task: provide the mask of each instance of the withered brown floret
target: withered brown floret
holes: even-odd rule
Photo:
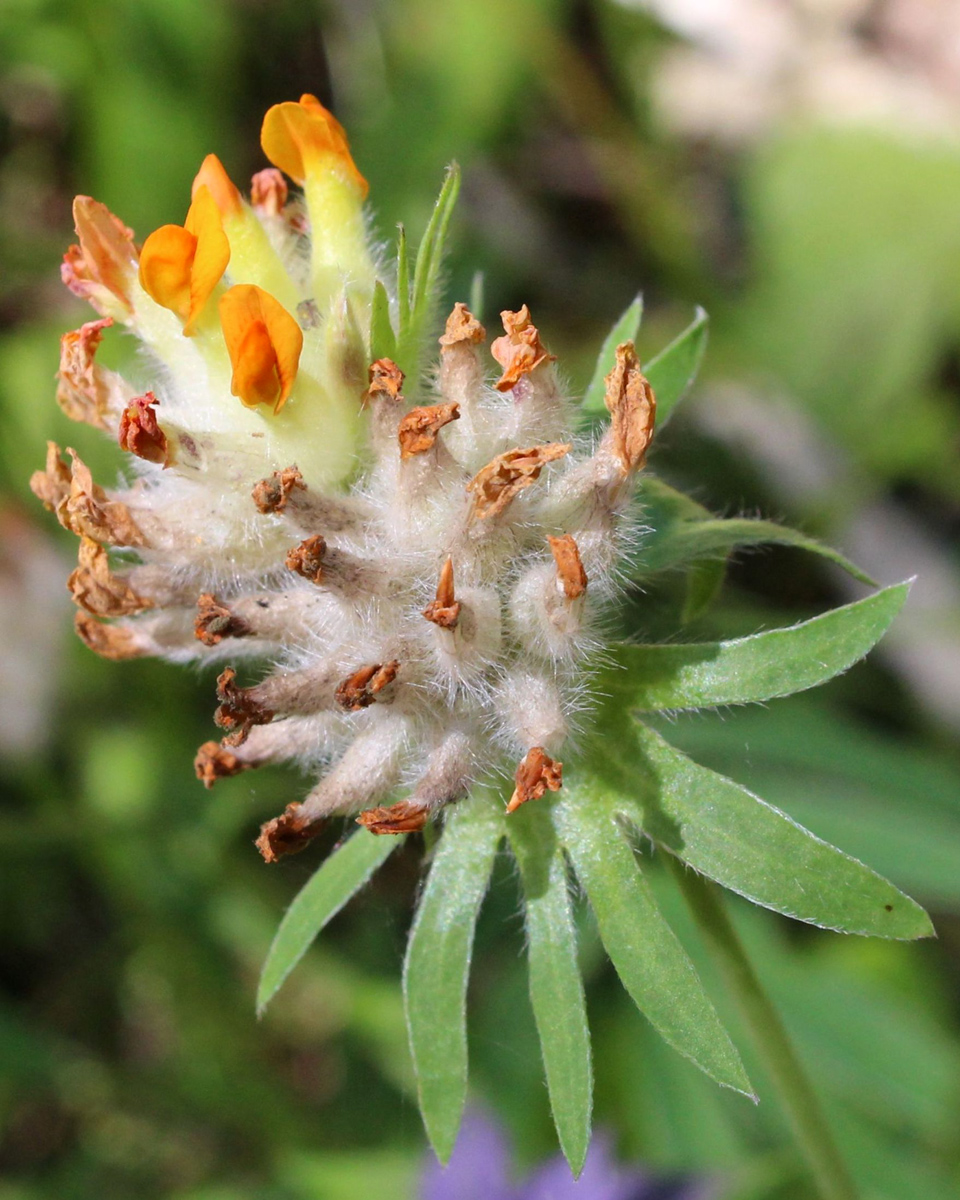
[[[417,407],[410,410],[401,420],[398,429],[398,437],[401,459],[405,460],[413,456],[427,452],[435,445],[440,429],[451,422],[460,419],[460,408],[457,402]]]
[[[515,789],[507,808],[509,814],[526,802],[542,798],[547,790],[557,792],[562,787],[562,763],[551,759],[540,746],[534,746],[527,754],[518,766],[515,777]]]
[[[137,640],[133,632],[122,624],[108,624],[85,612],[79,610],[75,615],[74,627],[76,633],[88,648],[103,658],[114,661],[122,661],[144,656],[146,652]]]
[[[95,321],[86,322],[78,329],[63,334],[61,338],[60,361],[56,399],[62,410],[70,419],[89,424],[102,430],[108,430],[107,420],[109,389],[109,374],[96,365],[95,356],[105,329],[114,324],[110,316]]]
[[[300,471],[295,465],[276,472],[269,477],[261,480],[253,487],[252,497],[257,510],[264,515],[282,512],[286,506],[291,493],[295,489],[306,490]]]
[[[448,556],[441,570],[435,598],[423,611],[423,617],[444,629],[456,628],[462,605],[455,599],[453,559]]]
[[[486,337],[486,330],[477,318],[471,313],[466,304],[458,301],[446,321],[444,334],[439,338],[439,344],[444,351],[453,346],[465,343],[476,344],[482,343]]]
[[[494,386],[500,391],[507,391],[513,388],[521,378],[543,364],[555,361],[555,356],[548,353],[540,340],[538,329],[531,323],[529,307],[525,305],[517,312],[506,310],[500,313],[506,335],[495,340],[491,346],[491,354],[503,369],[503,374]]]
[[[77,567],[68,578],[67,586],[75,603],[92,615],[104,617],[116,617],[136,613],[153,607],[152,601],[137,594],[124,579],[111,571],[108,552],[97,542],[85,536],[80,541]]]
[[[402,402],[401,389],[405,375],[393,360],[383,357],[371,363],[368,369],[369,385],[362,397],[363,404],[375,399],[393,404]]]
[[[323,565],[327,547],[325,539],[319,535],[313,535],[288,551],[285,560],[286,567],[319,586],[323,582],[324,574]]]
[[[70,494],[71,472],[69,467],[60,457],[60,448],[54,441],[48,441],[45,468],[34,472],[30,478],[29,485],[33,493],[49,511],[55,511],[61,502]]]
[[[208,646],[217,646],[225,637],[243,637],[252,635],[253,631],[243,619],[237,616],[226,606],[220,603],[212,593],[202,593],[197,600],[197,613],[194,624],[195,638]]]
[[[500,454],[484,467],[466,486],[467,491],[475,495],[473,513],[479,520],[493,517],[503,512],[519,492],[528,487],[537,480],[544,465],[562,457],[570,451],[572,445],[565,443],[551,443],[526,449],[516,449]]]
[[[653,436],[656,412],[656,401],[652,388],[643,374],[632,341],[617,346],[615,366],[605,378],[605,403],[612,417],[609,436],[615,453],[625,475],[641,468]]]
[[[57,504],[55,509],[58,520],[64,527],[80,536],[87,536],[98,542],[111,545],[132,547],[144,545],[145,539],[130,510],[123,502],[110,500],[102,488],[95,484],[90,470],[69,446],[66,452],[72,456],[71,474],[69,491]]]
[[[557,568],[557,577],[568,600],[578,599],[586,590],[588,579],[584,569],[576,541],[572,535],[567,534],[560,537],[549,536],[548,540]]]
[[[324,819],[312,820],[303,815],[302,805],[298,803],[290,803],[281,815],[263,824],[255,843],[266,863],[277,862],[281,857],[301,852],[322,830],[326,823]]]
[[[118,432],[118,440],[120,447],[147,461],[162,464],[165,468],[169,463],[169,450],[167,438],[157,421],[155,410],[158,401],[153,391],[148,391],[142,396],[134,397],[124,409],[121,415]]]
[[[338,685],[335,695],[336,702],[343,708],[349,711],[357,711],[374,703],[382,691],[395,679],[400,667],[399,661],[394,660],[384,664],[373,664],[362,667]]]
[[[251,769],[255,764],[243,761],[220,743],[208,740],[199,747],[194,762],[194,768],[197,777],[207,789],[212,788],[217,779],[230,777]]]
[[[389,807],[376,807],[360,813],[355,821],[374,834],[382,835],[391,834],[395,835],[418,831],[424,828],[429,817],[429,809],[424,805],[406,800],[402,800]]]
[[[218,727],[231,731],[222,741],[223,745],[233,747],[244,743],[252,726],[270,723],[276,713],[265,708],[250,696],[251,690],[235,686],[236,670],[228,666],[217,679],[217,697],[220,703],[214,714],[214,720]]]

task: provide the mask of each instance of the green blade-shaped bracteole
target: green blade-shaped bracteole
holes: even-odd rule
[[[421,1111],[429,1140],[441,1163],[449,1160],[460,1124],[467,1088],[466,995],[475,923],[503,831],[503,808],[500,799],[481,792],[452,810],[438,844],[409,939],[403,974],[405,1008]]]
[[[617,347],[622,343],[636,339],[641,323],[643,308],[642,296],[638,295],[618,320],[605,339],[596,363],[593,375],[584,395],[582,407],[586,414],[600,414],[605,412],[605,378],[611,371],[615,364]]]
[[[799,920],[841,932],[900,939],[926,937],[934,932],[925,911],[880,875],[803,828],[786,815],[736,783],[691,761],[650,729],[634,722],[620,727],[614,768],[606,751],[597,757],[598,767],[621,794],[632,799],[619,808],[652,839],[698,871],[752,901]]]
[[[547,804],[528,804],[513,814],[506,822],[511,847],[519,866],[523,889],[528,949],[530,996],[541,1044],[551,1105],[560,1145],[575,1176],[582,1170],[590,1138],[592,1099],[591,1047],[582,980],[577,958],[576,936],[565,861]]]
[[[560,837],[593,908],[605,948],[629,994],[665,1040],[717,1082],[750,1096],[754,1093],[737,1052],[716,1013],[687,954],[664,919],[638,867],[633,854],[601,789],[594,790],[590,779],[566,781],[553,813]]]
[[[615,651],[616,667],[603,672],[603,690],[611,692],[622,704],[641,711],[692,709],[728,704],[757,702],[802,691],[822,683],[849,668],[873,648],[906,600],[909,583],[889,587],[867,598],[830,611],[800,624],[725,642],[680,645],[618,646]]]
[[[371,311],[370,346],[370,357],[373,362],[384,357],[396,361],[397,353],[397,343],[391,320],[388,294],[382,281],[378,280],[375,283]]]
[[[270,948],[261,973],[256,1000],[258,1013],[262,1012],[319,933],[329,921],[369,879],[390,854],[405,839],[376,836],[360,829],[333,851],[298,894],[284,915]]]
[[[671,343],[646,363],[643,369],[656,397],[656,424],[658,429],[664,424],[695,379],[706,348],[709,323],[708,314],[698,306],[694,321]]]

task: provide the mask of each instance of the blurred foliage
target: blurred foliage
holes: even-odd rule
[[[794,126],[737,153],[669,137],[651,118],[649,71],[669,38],[647,17],[606,0],[498,0],[456,6],[429,0],[100,0],[4,0],[0,20],[0,485],[67,557],[70,541],[34,508],[25,486],[49,436],[75,445],[101,476],[117,468],[109,446],[59,415],[52,398],[59,335],[83,315],[57,279],[73,192],[96,194],[140,233],[183,216],[196,164],[214,149],[238,181],[262,165],[254,133],[268,103],[314,90],[345,119],[385,241],[401,219],[418,240],[447,162],[458,159],[465,179],[449,271],[449,295],[466,297],[475,268],[483,268],[491,310],[529,302],[575,387],[585,387],[602,337],[642,286],[648,307],[640,348],[663,345],[703,302],[714,320],[706,378],[733,380],[789,398],[853,466],[804,506],[682,410],[659,446],[655,466],[717,511],[784,511],[821,536],[868,497],[895,498],[957,569],[948,538],[958,529],[960,151],[875,132]],[[154,663],[104,664],[70,642],[52,684],[46,744],[0,762],[6,802],[1,818],[0,1200],[174,1197],[185,1200],[319,1200],[412,1195],[425,1144],[412,1095],[397,973],[419,861],[408,846],[333,923],[261,1024],[254,1019],[255,978],[279,914],[312,871],[308,860],[265,869],[250,845],[258,820],[281,809],[297,784],[279,769],[224,782],[205,794],[189,769],[195,745],[209,736],[212,683]],[[783,1008],[869,1197],[946,1200],[960,1187],[960,968],[960,756],[953,741],[881,655],[815,695],[713,721],[684,719],[670,737],[885,873],[935,910],[939,944],[880,944],[802,930],[768,914],[735,910],[764,979]],[[582,953],[597,1044],[598,1114],[624,1152],[664,1170],[717,1174],[729,1198],[806,1198],[776,1107],[721,1093],[659,1043],[622,994],[584,913]],[[478,1096],[508,1123],[520,1162],[552,1153],[553,1140],[521,956],[516,881],[501,869],[480,922],[471,1004],[471,1050]],[[782,546],[734,565],[720,603],[690,627],[699,637],[724,636],[810,614],[839,597],[837,577],[812,557]],[[635,632],[651,638],[685,576],[674,572],[635,595]],[[667,877],[655,873],[664,906],[689,946],[697,944]]]

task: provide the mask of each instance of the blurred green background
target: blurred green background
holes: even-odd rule
[[[120,458],[91,430],[70,425],[53,402],[59,335],[88,316],[58,281],[74,192],[93,193],[143,236],[160,223],[182,220],[199,160],[215,150],[239,183],[263,165],[256,134],[267,105],[314,90],[345,122],[385,242],[400,219],[418,239],[448,160],[465,169],[448,276],[448,299],[466,298],[474,269],[486,272],[487,319],[527,301],[575,391],[587,380],[602,336],[640,288],[648,306],[640,350],[653,352],[703,303],[713,320],[704,376],[652,456],[652,468],[718,512],[774,515],[831,540],[883,582],[921,576],[897,629],[869,662],[819,692],[760,709],[677,721],[671,737],[881,871],[933,910],[938,942],[904,946],[837,937],[736,906],[743,933],[804,1054],[865,1193],[880,1200],[945,1200],[960,1193],[960,558],[960,10],[951,0],[717,0],[486,0],[458,5],[422,0],[3,0],[0,7],[0,757],[5,804],[0,815],[0,1199],[338,1200],[414,1196],[426,1149],[412,1093],[397,974],[419,867],[411,845],[336,920],[259,1025],[252,1010],[257,971],[282,910],[310,874],[316,853],[267,869],[251,846],[258,824],[300,793],[297,778],[276,768],[203,790],[190,769],[195,746],[212,735],[213,680],[156,663],[103,663],[72,638],[64,580],[74,545],[26,489],[48,437],[76,446],[102,479],[117,471]],[[775,1105],[722,1094],[657,1039],[622,993],[585,915],[582,938],[597,1056],[598,1116],[623,1156],[666,1173],[703,1172],[728,1200],[808,1197]],[[503,867],[481,920],[470,1002],[475,1099],[506,1124],[521,1168],[555,1152],[525,979],[515,881]],[[720,600],[680,636],[738,632],[789,622],[851,597],[853,585],[801,552],[780,548],[733,561]],[[679,636],[672,617],[684,578],[666,577],[631,605],[639,636]],[[699,962],[697,942],[669,890],[662,901]]]

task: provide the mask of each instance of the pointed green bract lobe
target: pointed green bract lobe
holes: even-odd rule
[[[332,852],[297,896],[286,913],[273,940],[261,973],[257,996],[257,1010],[261,1014],[321,930],[367,881],[404,838],[377,837],[361,829]]]
[[[605,378],[615,367],[617,346],[623,343],[635,341],[640,327],[643,309],[642,295],[638,295],[621,316],[605,339],[596,363],[593,375],[584,395],[582,406],[585,412],[606,415],[605,397]]]
[[[377,280],[374,289],[371,311],[370,344],[370,359],[374,361],[385,358],[396,361],[397,351],[397,342],[391,320],[388,294],[382,281]]]
[[[657,402],[656,414],[658,427],[663,425],[696,378],[706,348],[709,323],[708,313],[698,306],[694,321],[672,342],[646,364],[644,372],[655,394]]]

